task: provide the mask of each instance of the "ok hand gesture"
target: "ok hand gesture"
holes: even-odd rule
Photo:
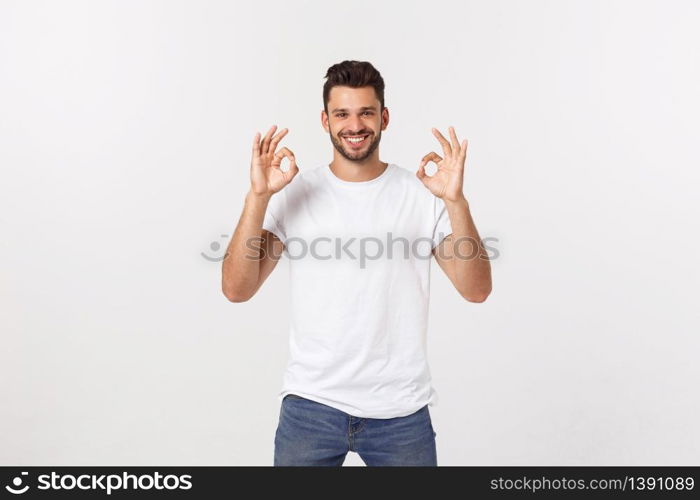
[[[441,144],[445,157],[444,159],[434,152],[429,153],[423,157],[416,175],[434,195],[446,201],[457,201],[464,198],[463,187],[464,168],[468,143],[466,139],[460,144],[455,133],[454,128],[450,125],[449,130],[452,143],[448,142],[438,130],[433,127],[432,132]],[[429,161],[433,161],[437,166],[437,171],[431,176],[427,175],[424,167]]]
[[[253,144],[250,176],[251,180],[251,189],[255,194],[266,195],[271,195],[279,191],[289,183],[299,171],[293,152],[285,147],[275,152],[278,143],[287,133],[289,129],[285,128],[272,137],[277,125],[273,125],[260,143],[260,132],[255,134]],[[288,158],[290,162],[289,169],[285,172],[281,170],[280,165],[284,157]]]

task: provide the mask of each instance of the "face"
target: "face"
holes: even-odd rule
[[[361,162],[368,158],[377,148],[381,139],[381,132],[388,123],[388,109],[380,110],[381,104],[377,98],[374,90],[371,86],[356,88],[341,86],[336,86],[331,89],[327,106],[328,114],[323,113],[325,127],[336,150],[346,159],[355,162]]]

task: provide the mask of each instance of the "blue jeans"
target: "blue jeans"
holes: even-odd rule
[[[385,419],[366,418],[356,417],[321,403],[288,393],[281,402],[279,421],[274,440],[274,466],[342,466],[349,450],[358,453],[367,466],[437,466],[435,434],[427,405],[408,416]]]

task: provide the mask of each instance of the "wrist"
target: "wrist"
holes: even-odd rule
[[[257,193],[251,190],[250,189],[246,195],[246,200],[255,203],[268,203],[272,195],[271,193]]]
[[[456,206],[454,207],[463,206],[467,206],[468,208],[468,202],[464,196],[463,195],[459,197],[452,199],[443,198],[443,201],[446,206]]]

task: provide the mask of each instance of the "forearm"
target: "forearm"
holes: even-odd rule
[[[270,195],[258,195],[248,192],[246,196],[243,211],[228,247],[222,266],[222,283],[223,293],[230,299],[238,298],[244,300],[254,292],[259,280],[262,245],[261,238],[262,226],[270,197]]]
[[[453,268],[460,293],[466,297],[474,297],[484,300],[490,294],[492,285],[491,278],[491,270],[489,258],[479,235],[470,211],[469,205],[465,197],[455,201],[445,201],[453,232],[448,244],[452,246],[451,251]]]

